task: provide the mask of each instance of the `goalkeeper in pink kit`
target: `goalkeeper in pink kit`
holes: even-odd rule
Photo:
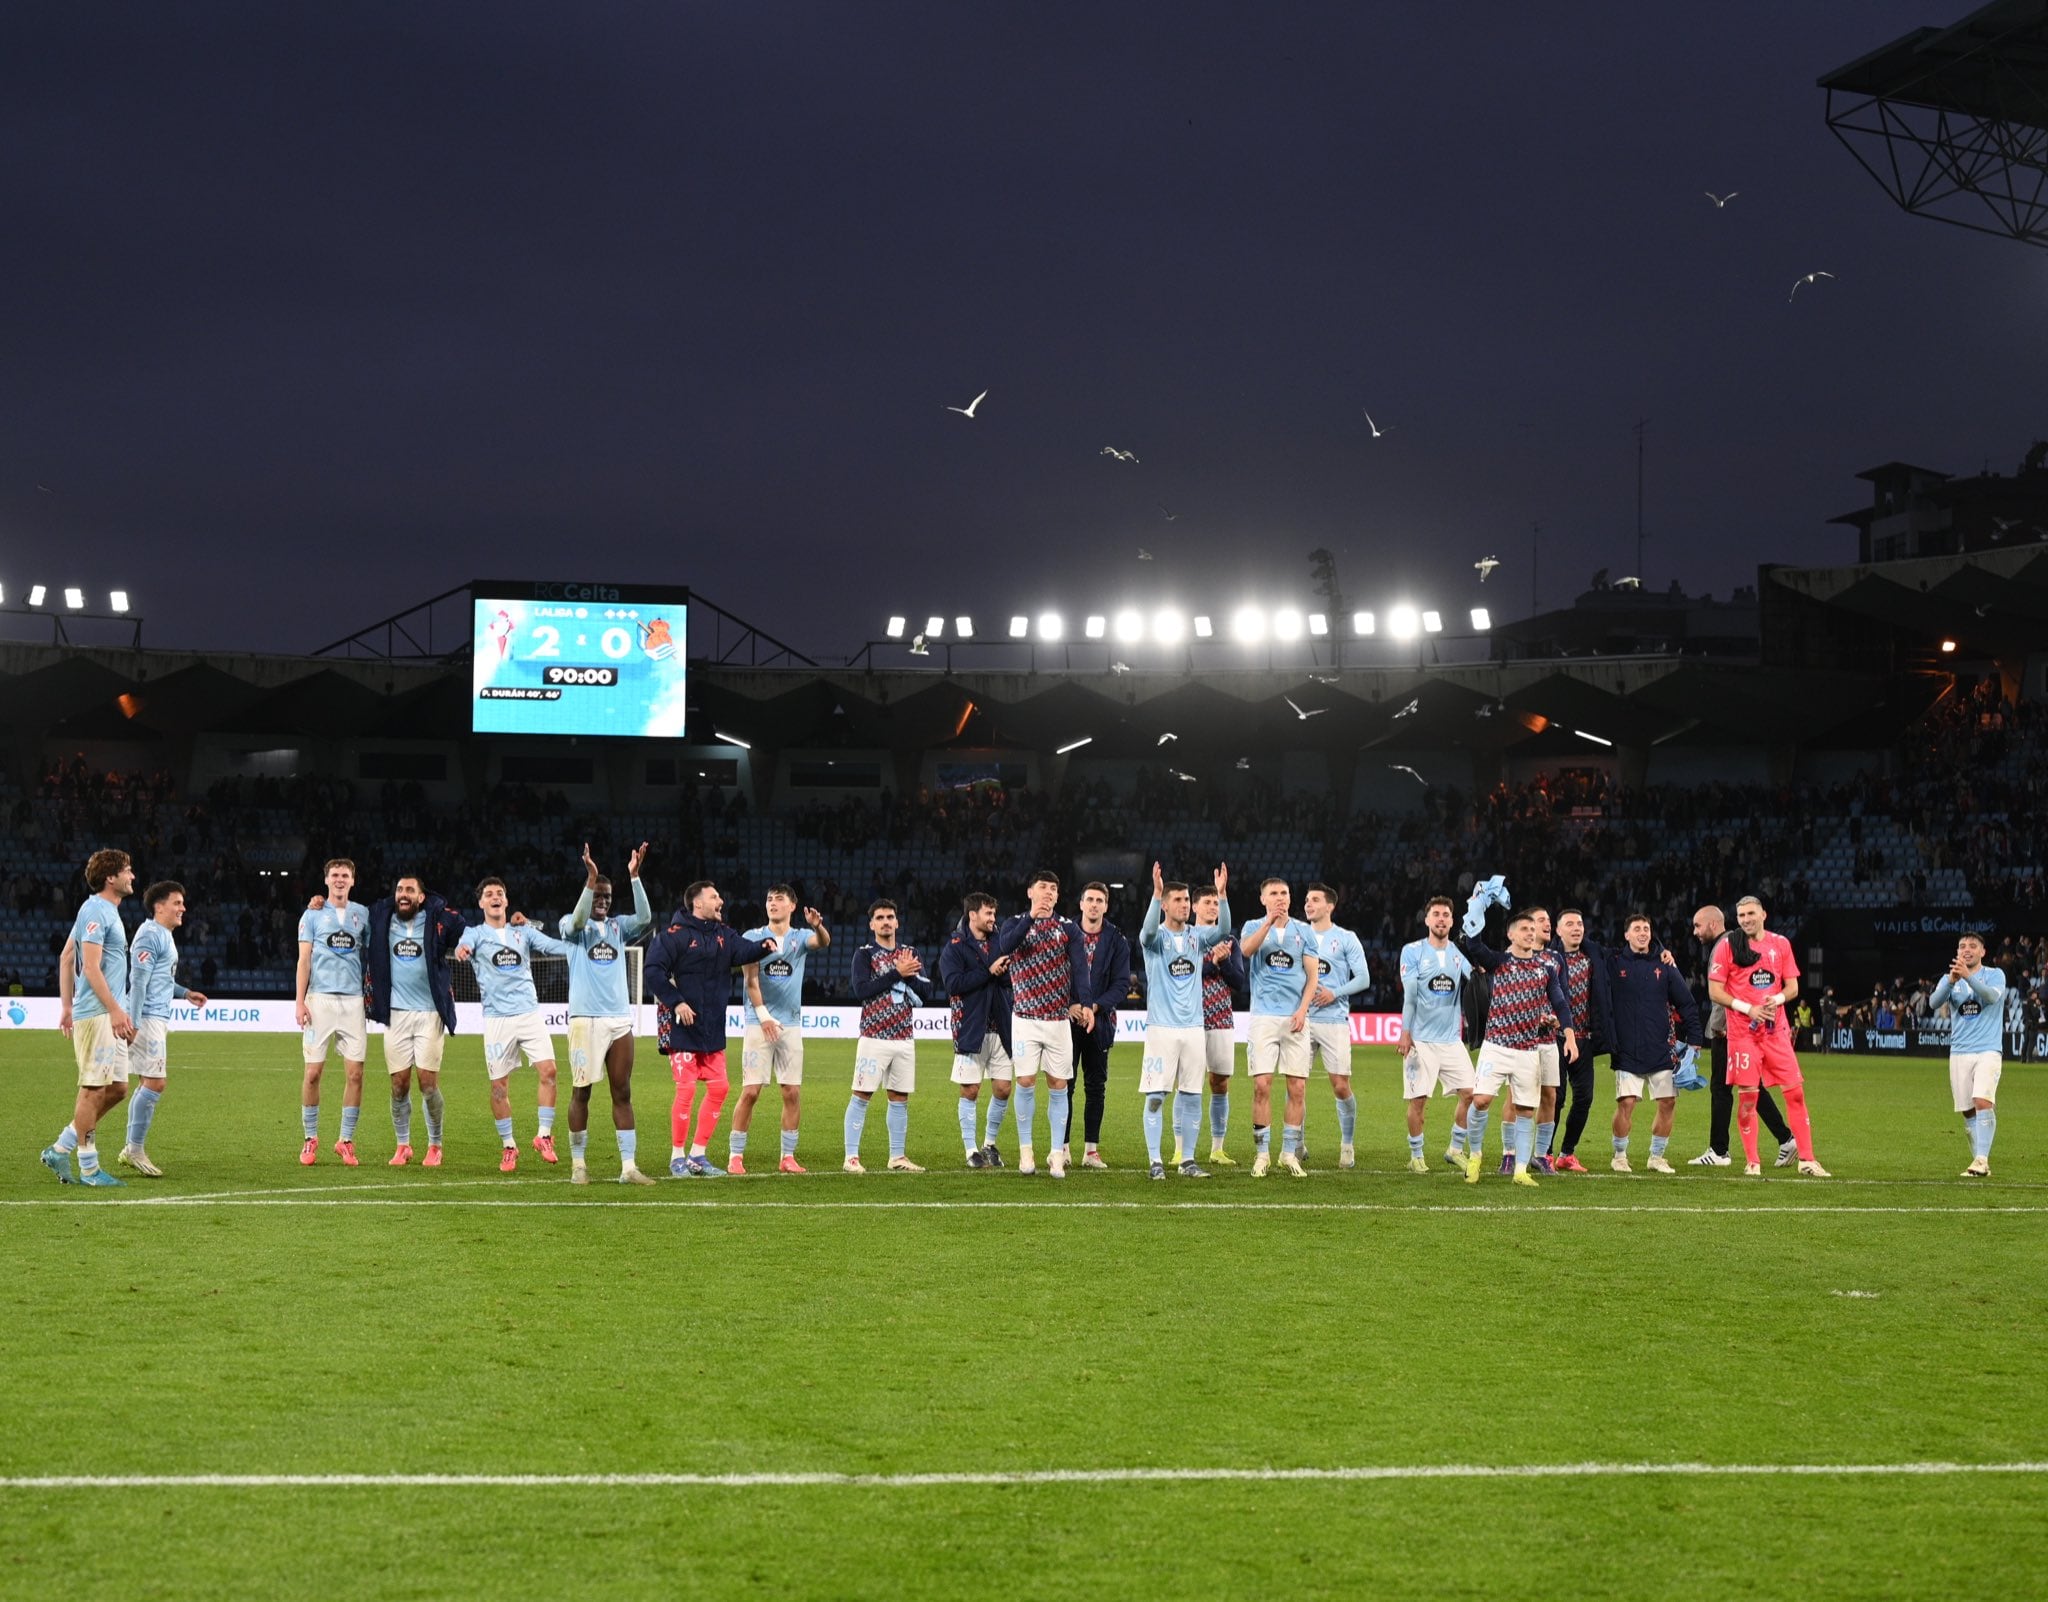
[[[1802,1073],[1791,1043],[1791,1024],[1785,1010],[1798,993],[1799,968],[1788,939],[1765,929],[1765,910],[1756,896],[1745,896],[1736,904],[1737,929],[1720,938],[1711,952],[1708,974],[1710,1000],[1729,1011],[1727,1081],[1738,1092],[1737,1123],[1745,1153],[1747,1176],[1760,1176],[1757,1105],[1762,1087],[1780,1087],[1798,1152],[1798,1172],[1813,1177],[1830,1177],[1815,1157]]]

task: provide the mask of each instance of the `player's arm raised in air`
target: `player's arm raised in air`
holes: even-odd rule
[[[803,910],[803,917],[811,935],[812,949],[822,951],[832,944],[832,936],[823,916],[816,908],[806,906]]]

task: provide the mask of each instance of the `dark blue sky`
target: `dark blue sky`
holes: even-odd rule
[[[1957,470],[2011,466],[2048,421],[2041,390],[2048,256],[1902,215],[1826,132],[1816,77],[1915,25],[1960,17],[1966,0],[1748,2],[1710,6],[686,5],[415,7],[11,8],[0,24],[0,584],[127,583],[156,643],[305,649],[478,573],[683,582],[820,654],[857,645],[890,609],[972,611],[1308,598],[1307,551],[1333,546],[1349,596],[1528,609],[1530,522],[1544,525],[1543,602],[1563,603],[1596,567],[1633,567],[1633,421],[1650,418],[1647,582],[1729,590],[1764,560],[1837,561],[1853,546],[1823,520],[1863,498],[1854,471],[1895,455]],[[1490,553],[1505,563],[1481,594],[1468,563]],[[1794,278],[1819,267],[1840,275],[1785,301]],[[989,390],[975,422],[944,411]]]

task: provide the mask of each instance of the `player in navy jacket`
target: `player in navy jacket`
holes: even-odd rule
[[[1131,978],[1131,947],[1125,934],[1106,919],[1109,903],[1107,885],[1092,881],[1084,886],[1080,899],[1080,916],[1071,935],[1074,1055],[1085,1090],[1083,1167],[1106,1168],[1099,1154],[1099,1141],[1106,1102],[1109,1052],[1116,1039],[1116,1007],[1126,998]],[[1061,1145],[1070,1146],[1072,1100]]]
[[[1675,1172],[1664,1156],[1675,1118],[1676,1092],[1669,1050],[1672,1012],[1680,1017],[1682,1037],[1692,1052],[1706,1046],[1701,1016],[1693,993],[1667,951],[1653,947],[1651,924],[1647,916],[1636,912],[1626,920],[1624,948],[1606,952],[1611,1053],[1616,1081],[1612,1168],[1618,1172],[1631,1172],[1627,1151],[1635,1103],[1646,1093],[1657,1102],[1648,1167],[1659,1174]]]
[[[1008,1110],[1015,1075],[1011,1059],[1011,993],[1008,975],[1009,957],[994,954],[995,897],[978,891],[965,897],[962,920],[942,949],[939,962],[939,987],[949,997],[954,1054],[951,1078],[958,1085],[960,1130],[967,1164],[976,1169],[1002,1166],[997,1140]],[[993,1083],[985,1135],[976,1135],[976,1108],[984,1078]]]

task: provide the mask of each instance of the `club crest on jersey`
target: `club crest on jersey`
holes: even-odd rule
[[[1190,959],[1184,956],[1177,956],[1168,964],[1168,973],[1177,978],[1185,978],[1195,973],[1195,963]]]
[[[412,961],[420,960],[424,953],[423,943],[415,937],[403,937],[392,946],[393,956],[401,960]]]

